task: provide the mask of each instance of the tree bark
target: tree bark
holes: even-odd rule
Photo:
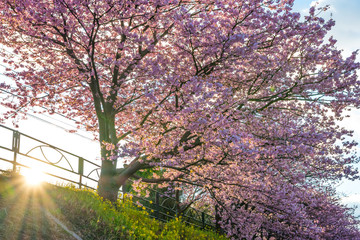
[[[118,193],[120,186],[114,180],[115,175],[116,177],[116,167],[113,163],[112,161],[107,160],[103,160],[101,168],[101,172],[100,177],[98,184],[98,192],[99,196],[103,197],[103,198],[112,202],[116,202],[117,201]]]
[[[116,202],[118,196],[118,192],[121,185],[116,183],[115,178],[118,175],[116,170],[117,160],[113,158],[113,155],[117,153],[116,149],[118,141],[116,137],[115,120],[115,116],[107,112],[98,111],[99,131],[99,136],[101,148],[101,160],[102,158],[101,171],[100,176],[98,184],[98,194],[105,199],[112,202]],[[114,148],[108,149],[104,143],[112,144]]]

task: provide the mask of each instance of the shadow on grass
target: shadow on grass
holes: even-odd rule
[[[63,229],[46,215],[45,210],[57,208],[50,196],[47,193],[48,184],[43,184],[35,186],[27,185],[23,178],[19,176],[7,178],[0,178],[0,239],[13,240],[18,240],[29,239],[33,240],[48,239],[72,239],[72,237]]]

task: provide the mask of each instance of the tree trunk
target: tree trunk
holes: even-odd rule
[[[118,192],[120,187],[114,180],[114,178],[116,174],[116,167],[113,163],[112,161],[107,160],[103,160],[101,170],[100,178],[98,184],[98,192],[99,196],[103,197],[103,198],[112,202],[116,202],[118,196]]]
[[[116,169],[117,159],[112,156],[117,154],[116,147],[118,141],[116,137],[115,120],[115,116],[108,114],[102,113],[98,114],[99,128],[99,136],[101,148],[101,157],[102,161],[100,178],[98,184],[98,194],[105,199],[112,202],[116,202],[118,196],[118,192],[121,185],[117,184],[115,180],[115,176],[117,175]],[[109,150],[105,144],[112,144],[113,146]]]
[[[112,201],[110,202],[114,202],[117,200],[119,188],[125,185],[127,181],[142,165],[137,162],[134,164],[125,168],[116,169],[116,167],[112,161],[103,161],[102,167],[101,169],[101,173],[98,185],[98,194],[105,199]]]
[[[124,185],[128,179],[140,169],[144,166],[136,160],[131,164],[124,168],[120,172],[116,170],[117,164],[117,156],[118,154],[117,149],[119,140],[116,133],[115,120],[115,111],[110,103],[107,104],[100,100],[96,90],[98,89],[97,84],[91,84],[91,88],[93,92],[95,107],[99,125],[99,137],[101,148],[101,154],[102,162],[100,178],[98,184],[98,195],[112,202],[116,202],[120,186]]]

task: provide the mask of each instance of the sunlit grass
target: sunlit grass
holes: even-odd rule
[[[150,217],[148,212],[139,209],[133,201],[131,196],[127,196],[116,204],[105,201],[92,190],[82,190],[72,187],[65,188],[59,188],[55,191],[49,192],[64,214],[67,218],[81,233],[84,239],[123,239],[150,240],[154,239],[163,240],[183,240],[188,239],[195,240],[225,240],[226,238],[213,231],[202,230],[185,224],[180,217],[168,222],[161,222]]]
[[[34,187],[35,182],[31,181],[31,186],[27,177],[19,175],[15,175],[8,178],[1,177],[0,182],[0,239],[5,239],[9,240],[16,239],[71,239],[65,231],[55,223],[48,218],[46,211],[57,208],[57,207],[47,193],[45,185],[38,184]]]
[[[18,175],[10,180],[3,181],[0,174],[0,239],[12,240],[25,239],[74,239],[49,217],[49,213],[54,216],[72,231],[74,231],[84,239],[99,239],[97,240],[119,239],[149,240],[156,239],[167,240],[182,239],[203,240],[227,239],[211,231],[205,231],[186,225],[179,218],[167,223],[161,222],[149,217],[148,212],[139,210],[133,203],[131,197],[127,197],[115,204],[105,201],[92,190],[78,189],[74,187],[59,187],[45,183],[34,186],[29,184],[26,176]]]

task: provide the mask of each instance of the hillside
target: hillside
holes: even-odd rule
[[[38,186],[30,186],[26,184],[21,176],[7,177],[2,175],[0,178],[0,239],[85,239],[170,239],[227,239],[211,231],[205,231],[186,225],[179,219],[166,223],[160,222],[149,217],[147,212],[139,210],[132,202],[129,197],[128,200],[119,202],[115,206],[108,202],[104,201],[92,191],[86,190],[81,190],[70,187],[62,187],[45,184]]]

